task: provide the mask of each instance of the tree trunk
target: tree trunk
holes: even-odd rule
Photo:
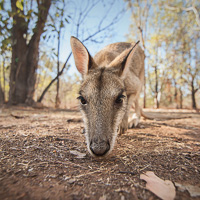
[[[42,30],[40,33],[38,30],[38,34],[34,36],[33,37],[29,44],[28,49],[29,47],[28,52],[26,64],[27,72],[27,77],[26,82],[27,80],[26,96],[25,103],[29,105],[32,105],[34,102],[33,98],[35,90],[36,76],[36,71],[38,66],[39,52],[39,45],[40,35],[42,34]]]
[[[26,99],[26,61],[27,49],[26,40],[23,36],[25,35],[23,34],[27,34],[27,25],[25,22],[24,18],[20,17],[20,15],[19,14],[15,14],[13,17],[12,39],[12,58],[11,63],[10,80],[9,103],[13,104],[24,103]],[[16,13],[17,13],[16,0],[11,0],[11,4],[13,13]]]
[[[143,83],[144,87],[144,89],[143,96],[144,94],[143,103],[143,108],[146,108],[146,81],[145,72],[144,73],[144,85]],[[144,71],[145,71],[145,67],[144,66]]]
[[[4,93],[4,102],[6,100],[5,97],[5,91],[6,91],[5,87],[6,81],[5,68],[5,64],[6,62],[4,57],[3,60],[3,84],[2,88]]]
[[[44,0],[39,4],[38,0],[38,18],[34,32],[32,37],[29,43],[27,45],[26,37],[23,36],[27,34],[28,24],[23,17],[23,11],[19,10],[16,6],[17,0],[11,0],[12,12],[16,14],[13,17],[12,40],[12,58],[10,76],[10,80],[9,103],[14,104],[25,103],[31,105],[34,103],[33,98],[35,89],[36,75],[36,70],[38,66],[39,49],[39,45],[40,37],[43,32],[43,30],[48,13],[51,4],[51,0]]]
[[[59,95],[59,91],[60,81],[58,76],[57,83],[56,94],[56,98],[55,107],[58,108],[60,107],[60,100]]]
[[[184,108],[183,107],[183,95],[181,87],[179,88],[180,96],[180,109]]]
[[[1,80],[1,73],[2,75],[1,70],[1,65],[0,68],[0,105],[4,103],[5,101],[5,93],[4,92],[6,91],[2,89]],[[3,71],[3,77],[4,75],[4,66],[5,68],[4,59],[3,62],[3,67],[2,65]],[[3,88],[5,89],[5,87]],[[4,83],[4,80],[3,81]]]
[[[197,109],[196,104],[195,94],[197,90],[194,89],[194,82],[192,79],[191,86],[191,93],[192,103],[192,107],[193,109]]]
[[[158,93],[158,75],[157,66],[155,66],[155,76],[156,80],[155,85],[155,105],[157,109],[159,108],[159,104]]]
[[[56,92],[55,107],[58,108],[59,108],[60,104],[59,92],[60,84],[59,71],[60,73],[60,60],[59,62],[60,56],[60,43],[61,31],[61,27],[62,29],[61,25],[60,25],[57,38],[58,42],[57,49],[57,77],[58,75],[57,82]]]
[[[174,81],[174,99],[176,103],[176,109],[179,109],[178,101],[178,97],[177,84],[175,78]]]
[[[5,98],[4,93],[1,86],[1,80],[0,82],[0,105],[4,103],[5,102]]]

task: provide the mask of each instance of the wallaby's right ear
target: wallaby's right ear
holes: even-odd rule
[[[73,55],[74,56],[75,64],[78,70],[82,75],[83,77],[88,74],[89,69],[91,69],[95,64],[92,57],[90,55],[86,47],[76,38],[72,36],[70,41]]]

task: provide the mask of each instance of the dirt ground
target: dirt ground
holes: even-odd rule
[[[80,118],[80,114],[78,111],[45,109],[38,109],[19,107],[4,108],[0,108],[0,200],[65,200],[78,200],[83,199],[88,200],[92,199],[103,200],[121,200],[130,199],[153,200],[159,198],[145,188],[145,181],[140,179],[140,174],[145,173],[147,171],[152,171],[160,178],[184,185],[200,186],[200,115],[194,111],[178,110],[161,110],[157,111],[149,110],[145,110],[146,113],[162,119],[162,120],[142,120],[140,124],[139,128],[131,129],[125,134],[118,137],[115,147],[110,156],[105,159],[95,159],[87,152],[85,140],[83,132],[83,123],[79,120],[72,121],[71,119]],[[183,191],[176,187],[176,200],[187,199],[200,199],[200,196],[193,198],[187,190]],[[175,119],[169,120],[163,119],[168,116],[175,117],[182,117],[185,119]]]

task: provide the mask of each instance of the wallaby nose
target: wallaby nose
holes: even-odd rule
[[[90,145],[90,149],[94,155],[98,156],[102,156],[106,154],[110,149],[110,146],[109,142],[105,141],[95,142],[96,141],[91,141]]]

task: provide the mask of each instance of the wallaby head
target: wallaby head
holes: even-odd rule
[[[129,49],[126,49],[113,60],[105,66],[99,66],[91,56],[85,46],[75,37],[71,37],[71,44],[72,50],[74,57],[75,63],[78,70],[81,74],[83,79],[79,92],[80,108],[83,118],[85,126],[87,146],[90,153],[95,156],[104,156],[109,154],[113,148],[117,134],[119,126],[126,112],[127,107],[128,97],[125,85],[125,81],[128,70],[130,63],[130,59],[134,53],[135,49],[132,45]]]

